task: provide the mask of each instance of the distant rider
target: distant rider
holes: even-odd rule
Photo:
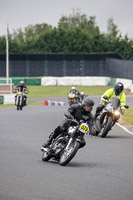
[[[126,105],[126,96],[124,92],[123,93],[124,87],[124,86],[121,82],[117,82],[116,84],[115,82],[114,88],[109,89],[103,94],[101,98],[100,104],[101,105],[97,106],[96,111],[95,118],[99,115],[103,108],[108,104],[110,98],[111,99],[115,97],[115,96],[119,96],[118,97],[120,101],[121,111],[122,116],[125,112],[125,108],[124,105]]]
[[[80,99],[81,103],[82,101],[85,97],[85,96],[84,92],[81,92],[80,95]]]
[[[20,84],[15,88],[15,92],[23,92],[24,94],[23,95],[24,105],[26,106],[27,105],[26,100],[27,102],[27,98],[26,94],[30,92],[29,91],[27,87],[25,86],[24,81],[20,81]],[[16,100],[17,94],[15,97],[15,103],[16,105]]]
[[[73,86],[72,86],[69,92],[69,93],[73,93],[77,95],[80,95],[80,92]]]
[[[72,86],[69,92],[70,93],[74,93],[77,97],[79,103],[80,101],[80,92],[73,86]]]
[[[74,125],[72,120],[75,119],[79,122],[83,119],[83,120],[87,121],[88,124],[90,129],[90,133],[93,132],[93,116],[91,112],[93,108],[94,104],[94,101],[87,97],[82,101],[82,104],[74,104],[69,107],[67,111],[64,115],[66,116],[66,119],[62,121],[60,125],[51,133],[47,142],[42,145],[42,148],[47,148],[51,143],[53,139],[57,137],[57,136],[63,132],[66,132],[70,126]],[[84,146],[85,146],[86,143],[84,139],[83,138],[80,148]]]

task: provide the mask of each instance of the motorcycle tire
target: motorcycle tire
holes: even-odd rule
[[[71,98],[70,105],[70,106],[74,104],[73,100]]]
[[[71,149],[70,153],[65,150],[64,151],[62,155],[61,156],[60,161],[59,159],[59,164],[62,166],[64,166],[70,162],[73,158],[77,152],[80,146],[80,143],[77,141],[73,141],[75,142],[71,144],[73,144],[73,148],[72,146],[73,149]],[[68,156],[67,154],[68,152]]]
[[[70,102],[69,105],[70,106],[73,104]]]
[[[106,137],[108,133],[112,126],[112,117],[108,117],[107,120],[106,124],[104,128],[101,133],[101,137],[104,138]]]
[[[22,110],[22,108],[24,107],[20,106],[20,110]]]

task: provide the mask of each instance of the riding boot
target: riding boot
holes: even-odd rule
[[[51,143],[54,138],[53,134],[54,136],[54,132],[52,132],[49,137],[49,138],[46,143],[45,142],[42,146],[45,148],[47,148]]]
[[[25,107],[26,105],[27,107],[26,98],[24,98],[24,99],[24,103],[23,101]]]
[[[49,138],[46,143],[43,144],[43,147],[46,148],[51,144],[52,140],[58,136],[58,135],[62,133],[62,130],[60,126],[59,126],[50,134]]]

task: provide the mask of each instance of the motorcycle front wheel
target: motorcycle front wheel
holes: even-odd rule
[[[106,137],[108,133],[112,126],[112,117],[109,117],[105,120],[107,120],[101,133],[101,137],[104,138]]]
[[[70,99],[69,103],[69,107],[70,106],[74,104],[73,99]]]
[[[62,166],[64,166],[70,162],[73,158],[77,152],[80,146],[80,143],[79,142],[75,140],[73,143],[71,143],[68,149],[64,149],[64,150],[59,161],[59,164]]]

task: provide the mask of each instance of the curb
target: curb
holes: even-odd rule
[[[61,102],[53,101],[45,100],[44,103],[45,106],[65,106],[65,102]]]

